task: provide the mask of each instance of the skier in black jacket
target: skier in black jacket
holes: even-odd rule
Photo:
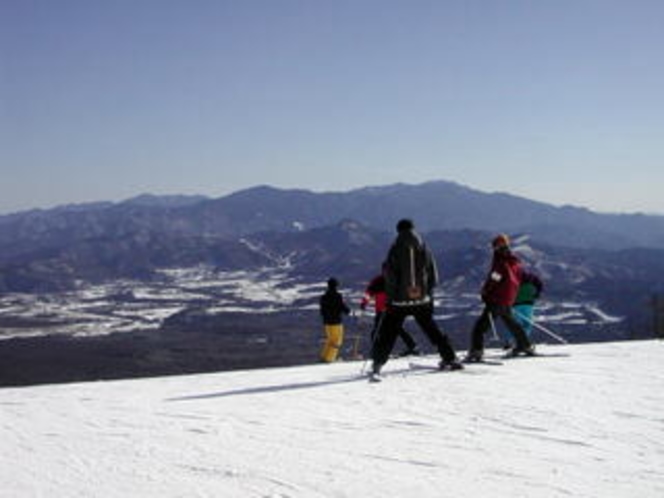
[[[447,335],[440,330],[433,318],[433,291],[438,282],[438,271],[433,256],[421,237],[415,230],[413,222],[408,219],[401,219],[397,225],[398,236],[390,248],[386,261],[385,276],[388,301],[384,319],[376,335],[371,354],[373,362],[371,375],[373,380],[379,380],[380,369],[387,362],[398,334],[406,317],[412,316],[431,342],[436,346],[441,358],[440,369],[459,369],[463,368],[457,357]]]
[[[337,359],[339,351],[342,345],[344,332],[342,321],[343,314],[350,314],[350,309],[345,303],[342,296],[338,291],[338,281],[334,278],[330,278],[327,283],[327,290],[320,298],[320,312],[323,320],[326,339],[320,354],[321,361],[329,363],[333,362]]]

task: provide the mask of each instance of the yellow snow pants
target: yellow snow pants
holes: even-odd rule
[[[337,359],[343,341],[344,329],[342,324],[335,325],[325,325],[324,328],[326,339],[320,354],[321,360],[328,363],[333,362]]]

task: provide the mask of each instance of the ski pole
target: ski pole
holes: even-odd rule
[[[537,323],[533,320],[517,311],[514,311],[515,314],[543,332],[557,340],[563,344],[569,344],[568,341],[553,332],[545,327],[544,327]]]
[[[496,341],[500,341],[495,325],[495,323],[491,311],[487,310],[488,315],[493,335]]]
[[[379,337],[386,312],[383,312],[380,317],[376,326],[374,330],[374,337],[373,335],[369,356],[364,360],[360,375],[364,375],[366,368],[367,363],[373,356],[374,349]]]
[[[360,345],[362,341],[363,333],[364,312],[365,311],[361,310],[357,312],[353,311],[353,315],[355,319],[355,329],[356,335],[354,336],[353,351],[352,357],[357,360],[361,358]]]
[[[368,355],[364,360],[360,373],[360,375],[364,375],[366,368],[367,363],[369,359],[370,355]],[[373,348],[373,343],[375,339],[375,335],[372,339],[371,349],[370,352]],[[364,310],[363,309],[361,313],[364,314]]]

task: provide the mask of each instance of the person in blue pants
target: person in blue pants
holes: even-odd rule
[[[514,318],[518,321],[530,341],[532,334],[532,325],[534,318],[534,307],[542,292],[543,288],[543,284],[541,280],[535,273],[522,271],[520,284],[516,298],[512,308]],[[504,342],[505,348],[509,348],[514,341],[512,334],[507,330],[501,327],[500,334]]]

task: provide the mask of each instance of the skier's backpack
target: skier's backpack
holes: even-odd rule
[[[408,300],[419,300],[424,297],[425,293],[421,276],[425,273],[425,270],[420,263],[422,250],[418,250],[412,245],[408,247],[408,268],[407,277],[406,296]]]
[[[426,299],[429,289],[429,282],[430,278],[427,257],[427,251],[425,246],[419,238],[414,237],[406,243],[404,249],[406,254],[402,254],[401,267],[401,282],[403,297],[408,301],[419,301]]]

